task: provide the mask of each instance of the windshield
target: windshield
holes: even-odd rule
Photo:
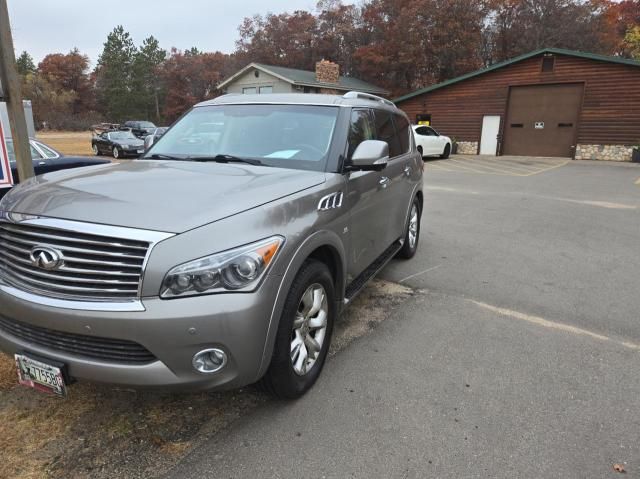
[[[144,157],[149,158],[153,155],[164,155],[181,159],[227,155],[248,159],[259,160],[263,165],[307,170],[324,171],[339,108],[327,106],[289,105],[254,105],[225,105],[194,108],[169,130],[149,151]]]
[[[122,131],[120,132],[115,132],[109,133],[109,138],[113,140],[138,139],[135,136],[131,131]]]

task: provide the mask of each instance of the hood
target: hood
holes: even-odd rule
[[[137,160],[132,162],[111,164],[47,174],[31,179],[14,189],[3,199],[2,208],[12,212],[79,221],[176,233],[180,233],[259,206],[325,182],[325,173],[248,165],[170,161]]]

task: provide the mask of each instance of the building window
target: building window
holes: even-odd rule
[[[256,94],[257,92],[256,88],[254,87],[247,87],[242,89],[242,93],[245,94]]]
[[[259,89],[259,93],[262,94],[269,94],[273,93],[273,87],[271,86],[261,86]]]
[[[554,56],[544,56],[542,62],[542,72],[553,72],[554,68],[555,58]]]

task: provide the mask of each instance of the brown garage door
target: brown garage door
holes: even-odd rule
[[[581,105],[583,84],[557,84],[554,85],[520,86],[510,88],[508,113],[505,126],[503,154],[510,155],[569,157],[573,154],[572,148],[574,144],[577,125]]]

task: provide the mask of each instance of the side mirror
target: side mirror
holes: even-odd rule
[[[359,144],[352,156],[352,157],[348,166],[350,170],[373,171],[380,171],[386,168],[389,158],[389,147],[387,142],[376,140],[366,140]]]

